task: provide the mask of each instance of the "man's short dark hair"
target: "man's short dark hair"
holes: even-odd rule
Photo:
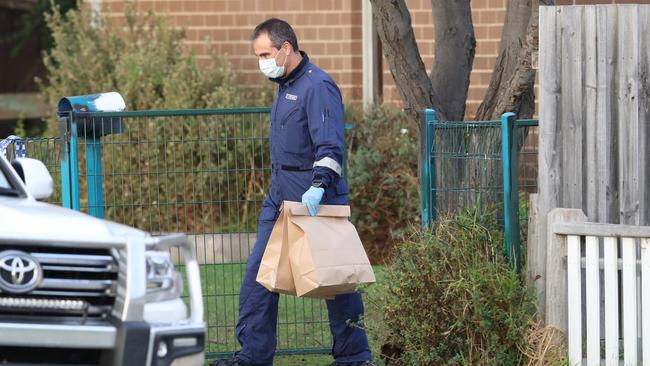
[[[275,18],[270,18],[256,26],[251,36],[251,40],[256,40],[262,33],[267,33],[274,48],[280,49],[284,42],[290,42],[295,52],[299,51],[297,38],[295,33],[291,26],[285,21]]]

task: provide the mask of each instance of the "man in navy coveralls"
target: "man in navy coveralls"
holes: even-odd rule
[[[258,59],[261,72],[278,85],[270,117],[270,145],[272,165],[272,185],[264,201],[260,215],[257,241],[247,261],[245,276],[240,291],[239,316],[236,333],[241,349],[233,359],[216,361],[214,366],[263,366],[272,365],[276,346],[276,330],[279,295],[268,290],[256,282],[259,265],[283,200],[304,202],[312,215],[316,215],[321,204],[336,205],[348,205],[348,187],[342,175],[342,160],[344,148],[344,122],[342,98],[339,88],[329,75],[311,63],[306,53],[298,48],[297,38],[291,26],[284,21],[272,18],[258,25],[252,35],[254,53]],[[352,366],[369,366],[371,355],[365,331],[360,327],[349,324],[359,322],[364,310],[360,293],[337,295],[333,300],[327,300],[330,328],[333,338],[332,355],[336,361],[331,365]]]

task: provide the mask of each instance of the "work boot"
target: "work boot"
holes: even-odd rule
[[[211,364],[213,365],[211,366],[251,366],[251,365],[235,357],[231,359],[219,360],[215,360],[215,362]]]
[[[334,362],[328,365],[329,366],[375,366],[372,362],[368,360],[368,361],[351,362],[345,363]]]

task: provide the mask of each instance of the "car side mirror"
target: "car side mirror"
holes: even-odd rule
[[[38,160],[30,158],[17,158],[10,163],[14,169],[18,174],[24,183],[28,193],[38,200],[48,199],[53,194],[53,181],[49,172],[43,163]]]

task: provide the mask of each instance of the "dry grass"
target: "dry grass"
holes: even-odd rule
[[[530,330],[527,337],[527,348],[520,350],[526,357],[528,366],[562,366],[567,364],[565,341],[565,335],[562,330],[554,326],[544,326],[541,322],[537,321],[530,324]]]

